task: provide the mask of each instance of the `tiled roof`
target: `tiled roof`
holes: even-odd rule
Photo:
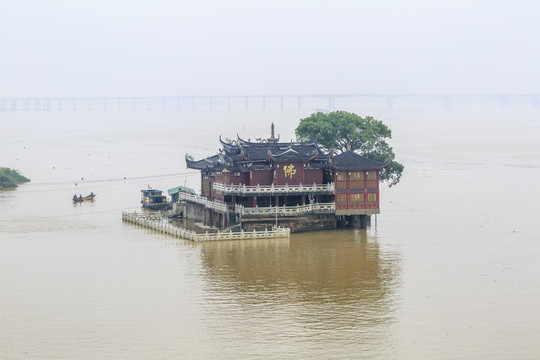
[[[338,169],[356,169],[360,170],[375,169],[379,169],[384,167],[388,165],[388,163],[379,162],[371,160],[356,153],[352,151],[346,151],[334,157],[331,160],[331,166]]]
[[[290,142],[286,143],[272,142],[260,142],[253,143],[239,138],[235,144],[230,144],[219,139],[223,147],[220,153],[198,161],[190,161],[186,159],[187,167],[200,170],[215,170],[219,171],[225,168],[231,171],[238,172],[246,172],[250,169],[273,169],[274,167],[272,160],[276,162],[289,161],[301,161],[309,164],[310,168],[324,168],[328,166],[328,157],[319,147],[317,143],[313,141],[307,142]]]
[[[239,154],[240,150],[240,148],[238,145],[223,141],[220,135],[219,140],[222,145],[224,151],[230,154]]]
[[[225,152],[223,152],[219,154],[220,160],[224,167],[233,172],[239,172],[248,171],[248,169],[245,164],[240,163],[241,157],[240,155],[233,155],[229,153]]]
[[[196,161],[191,161],[186,158],[186,163],[188,168],[196,169],[201,170],[210,169],[214,169],[219,168],[219,164],[218,163],[219,159],[219,155],[217,153],[216,155]]]
[[[318,153],[316,148],[312,148],[310,152],[306,147],[299,148],[301,147],[296,147],[296,150],[291,146],[285,150],[275,153],[269,153],[268,156],[274,160],[279,162],[280,161],[292,161],[297,160],[304,161],[308,161],[317,157]]]
[[[293,160],[298,160],[305,161],[310,159],[316,155],[315,158],[324,159],[325,155],[321,150],[316,143],[255,143],[243,142],[240,145],[242,155],[247,159],[252,161],[259,160],[267,160],[269,156],[279,161],[282,160],[288,161]]]

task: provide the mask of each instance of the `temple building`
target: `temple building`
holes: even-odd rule
[[[216,154],[197,161],[191,160],[186,156],[187,168],[201,170],[201,195],[196,200],[184,199],[190,207],[198,205],[199,209],[185,212],[198,219],[221,229],[235,224],[245,230],[261,230],[278,222],[283,226],[290,227],[293,232],[333,228],[342,225],[357,227],[365,227],[371,215],[380,213],[379,171],[389,164],[378,162],[366,158],[352,151],[346,151],[336,155],[333,151],[325,153],[315,140],[303,142],[281,142],[274,135],[273,123],[270,138],[254,142],[241,139],[224,141],[220,138],[221,149]]]

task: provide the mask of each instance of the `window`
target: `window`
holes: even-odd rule
[[[377,193],[368,193],[367,196],[367,201],[370,202],[377,202]]]
[[[337,181],[346,181],[346,172],[337,172],[336,175]]]
[[[336,201],[338,203],[346,203],[347,201],[347,195],[345,194],[337,194]]]
[[[351,180],[364,180],[364,173],[362,172],[352,172],[351,175]]]
[[[350,202],[353,203],[363,203],[364,201],[364,194],[362,193],[353,193],[355,194],[350,194]]]

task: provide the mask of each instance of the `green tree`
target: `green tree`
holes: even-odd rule
[[[362,117],[356,114],[343,111],[335,111],[326,114],[321,112],[315,113],[301,120],[295,131],[298,141],[305,141],[316,138],[318,143],[328,151],[332,150],[343,152],[349,149],[369,159],[381,162],[390,161],[390,165],[381,170],[380,177],[382,181],[386,181],[390,187],[396,184],[400,181],[404,166],[394,160],[396,155],[385,139],[391,139],[391,130],[381,121],[370,116]]]
[[[3,167],[0,167],[0,189],[5,188],[11,188],[16,186],[21,183],[30,181],[29,179],[19,174],[17,170],[15,170]]]

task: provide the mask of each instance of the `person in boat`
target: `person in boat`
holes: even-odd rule
[[[77,195],[75,193],[73,196],[73,200],[76,200],[77,199]]]
[[[80,193],[79,198],[79,199],[83,199],[82,195]]]
[[[94,195],[92,191],[90,195],[91,196],[93,196]]]

